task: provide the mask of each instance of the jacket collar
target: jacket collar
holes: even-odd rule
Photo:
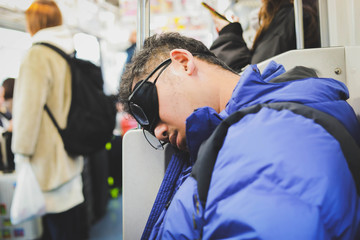
[[[274,78],[286,72],[283,66],[272,61],[267,66],[261,74],[256,65],[251,65],[246,69],[234,90],[233,94],[225,109],[227,115],[242,108],[261,103],[280,102],[295,102],[305,104],[349,99],[349,93],[347,88],[344,83],[330,78],[314,78],[306,76],[297,80],[281,82],[269,82]]]
[[[260,72],[256,65],[252,65],[246,68],[234,90],[231,98],[224,111],[218,113],[213,109],[209,107],[200,108],[194,111],[186,120],[186,133],[187,143],[192,162],[196,159],[198,150],[203,141],[207,139],[220,122],[232,113],[246,107],[259,103],[282,102],[296,102],[305,104],[311,103],[341,100],[347,99],[349,95],[346,86],[342,83],[333,79],[307,78],[291,81],[276,83],[269,82],[270,80],[286,72],[283,66],[273,61],[264,69],[263,73]]]
[[[196,110],[186,119],[186,135],[187,143],[190,155],[191,162],[194,162],[197,156],[198,150],[203,141],[209,137],[213,131],[222,120],[218,113],[212,108],[208,107],[204,107]]]

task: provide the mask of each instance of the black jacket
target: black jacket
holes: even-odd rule
[[[219,37],[215,40],[210,48],[211,51],[221,59],[229,66],[236,71],[240,72],[242,68],[249,64],[255,64],[282,53],[296,48],[295,19],[293,5],[289,4],[290,5],[284,5],[278,12],[270,24],[268,29],[263,32],[259,37],[253,49],[248,49],[242,35],[243,33],[242,27],[240,23],[232,23],[224,27],[219,33]],[[304,25],[305,47],[307,48],[320,47],[320,39],[318,25],[314,31],[309,28],[311,17],[309,13],[304,10]]]

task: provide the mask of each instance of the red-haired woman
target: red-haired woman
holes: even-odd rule
[[[41,45],[33,45],[25,55],[15,85],[13,107],[13,131],[12,148],[15,155],[16,170],[25,161],[29,161],[44,196],[46,205],[46,214],[43,218],[44,234],[43,239],[52,240],[85,239],[82,226],[86,221],[82,214],[84,198],[82,191],[83,184],[81,174],[83,167],[83,158],[70,156],[66,153],[61,137],[44,108],[44,104],[48,105],[61,128],[65,127],[71,100],[71,75],[70,68],[64,58],[48,47]],[[62,15],[55,1],[35,0],[25,13],[26,17],[27,29],[32,37],[33,43],[44,42],[54,45],[69,54],[74,52],[72,33],[62,24]]]

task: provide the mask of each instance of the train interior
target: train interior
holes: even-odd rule
[[[65,23],[73,31],[75,47],[78,57],[88,60],[102,67],[104,82],[104,91],[109,95],[116,95],[127,56],[126,49],[135,43],[129,41],[131,34],[137,32],[136,44],[139,49],[144,38],[152,34],[167,31],[176,31],[201,41],[208,47],[217,36],[210,14],[197,0],[56,0],[62,11]],[[91,240],[140,239],[152,206],[161,183],[170,157],[173,151],[170,146],[163,151],[155,151],[144,138],[142,130],[134,129],[123,135],[118,123],[114,133],[114,140],[105,151],[91,157],[86,164],[84,182],[90,185],[88,189],[93,208],[89,210],[91,217],[89,224]],[[272,60],[283,64],[286,70],[298,65],[315,67],[320,77],[330,77],[344,82],[350,90],[350,102],[360,120],[360,14],[360,1],[350,0],[341,1],[333,0],[318,0],[321,32],[321,48],[304,50],[300,43],[297,49],[279,55],[258,64],[260,71]],[[26,30],[24,12],[31,1],[24,0],[12,1],[0,0],[0,63],[2,67],[0,73],[0,81],[10,77],[17,77],[21,60],[27,49],[31,47],[31,39]],[[233,15],[239,16],[241,24],[245,30],[244,36],[250,47],[255,32],[251,27],[262,0],[210,0],[205,1],[229,18]],[[0,209],[1,231],[8,227],[8,214]],[[19,237],[12,239],[36,239],[40,232],[35,230],[31,238]],[[39,222],[35,219],[24,228],[39,226]],[[2,186],[0,194],[0,202],[4,200],[5,191]],[[0,172],[0,177],[9,177],[8,181],[14,181],[14,178]],[[6,233],[1,232],[0,239],[10,239]],[[299,39],[301,43],[301,26],[297,25]],[[120,113],[117,120],[121,118]]]

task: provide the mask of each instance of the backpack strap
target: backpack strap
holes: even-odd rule
[[[37,42],[32,45],[41,45],[46,46],[50,48],[59,54],[68,61],[70,60],[72,55],[66,54],[64,51],[57,47],[49,43],[45,42]],[[74,54],[75,56],[75,53]]]
[[[339,143],[355,182],[358,195],[360,195],[360,148],[354,139],[339,120],[328,114],[314,108],[306,106],[302,104],[291,102],[279,102],[277,103],[259,104],[243,109],[232,114],[220,123],[209,138],[203,143],[199,150],[198,157],[193,167],[191,175],[193,177],[197,180],[198,191],[200,200],[203,207],[205,207],[213,169],[217,158],[218,153],[222,146],[229,127],[233,124],[241,120],[245,115],[259,112],[264,107],[280,111],[283,110],[289,110],[296,114],[301,115],[306,118],[313,119],[316,123],[320,125],[339,142]]]
[[[47,104],[45,104],[44,107],[45,110],[48,114],[54,125],[58,131],[61,136],[62,134],[62,130],[58,124],[55,118],[52,113]]]
[[[69,61],[71,57],[71,56],[65,53],[64,51],[57,47],[51,44],[44,42],[37,42],[33,44],[36,45],[42,45],[50,48],[56,52],[60,55],[70,64]],[[58,131],[61,136],[62,134],[62,130],[59,126],[59,125],[56,120],[54,116],[49,108],[47,104],[45,104],[44,107],[45,110],[48,114],[54,125]]]

